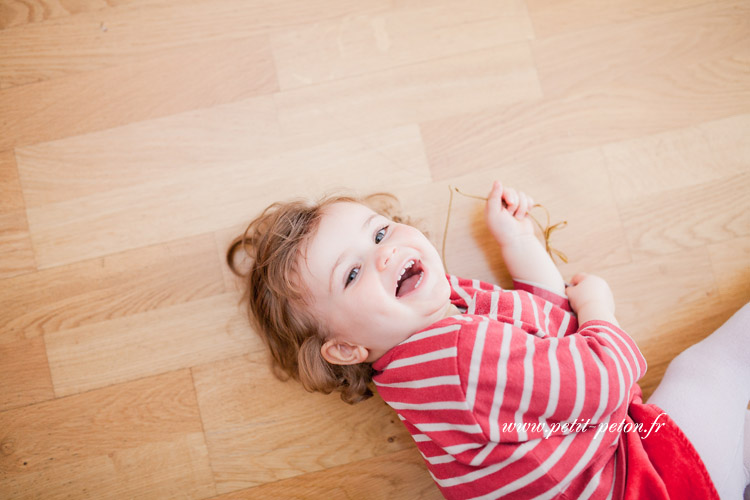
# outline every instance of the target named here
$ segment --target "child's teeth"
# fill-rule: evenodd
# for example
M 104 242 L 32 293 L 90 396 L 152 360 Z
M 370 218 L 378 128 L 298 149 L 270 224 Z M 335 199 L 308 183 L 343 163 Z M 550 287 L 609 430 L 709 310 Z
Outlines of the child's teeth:
M 401 270 L 400 274 L 402 277 L 406 270 L 413 266 L 415 262 L 412 260 L 408 262 L 402 270 Z
M 424 271 L 420 272 L 420 276 L 414 288 L 416 289 L 420 284 L 424 276 Z

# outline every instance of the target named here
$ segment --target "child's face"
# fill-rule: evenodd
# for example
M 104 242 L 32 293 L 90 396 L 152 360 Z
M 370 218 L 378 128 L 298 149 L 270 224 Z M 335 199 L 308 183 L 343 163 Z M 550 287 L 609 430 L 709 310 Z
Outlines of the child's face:
M 326 208 L 317 231 L 307 246 L 305 254 L 306 264 L 301 266 L 303 279 L 311 294 L 313 312 L 335 340 L 367 348 L 369 352 L 368 361 L 374 361 L 387 351 L 413 334 L 445 316 L 450 304 L 450 289 L 441 260 L 436 249 L 419 230 L 408 225 L 396 223 L 360 204 L 343 202 L 334 204 Z

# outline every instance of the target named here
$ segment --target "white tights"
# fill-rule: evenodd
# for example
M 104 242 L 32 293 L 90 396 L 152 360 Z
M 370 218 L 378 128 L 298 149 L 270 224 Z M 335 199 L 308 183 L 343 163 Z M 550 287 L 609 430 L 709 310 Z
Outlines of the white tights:
M 750 481 L 750 412 L 747 408 L 750 400 L 750 303 L 748 303 L 710 336 L 685 350 L 671 362 L 660 384 L 648 401 L 664 409 L 690 440 L 701 457 L 717 489 L 722 500 L 737 500 L 743 498 L 743 492 Z M 750 487 L 746 497 L 750 499 Z

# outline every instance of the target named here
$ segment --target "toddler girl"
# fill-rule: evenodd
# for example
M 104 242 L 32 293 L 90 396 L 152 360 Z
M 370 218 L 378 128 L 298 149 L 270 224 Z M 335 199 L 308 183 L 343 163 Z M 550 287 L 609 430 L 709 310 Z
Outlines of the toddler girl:
M 750 310 L 746 307 L 711 347 L 712 359 L 735 352 L 728 374 L 712 377 L 711 384 L 727 383 L 726 406 L 742 418 L 719 442 L 704 439 L 719 420 L 689 427 L 702 437 L 698 451 L 674 421 L 692 421 L 701 405 L 684 404 L 683 367 L 707 351 L 702 347 L 722 331 L 694 347 L 687 364 L 677 359 L 654 396 L 668 410 L 679 409 L 675 420 L 657 405 L 643 403 L 637 381 L 645 373 L 646 363 L 634 341 L 617 325 L 613 296 L 605 280 L 590 275 L 576 274 L 568 287 L 537 237 L 527 213 L 534 200 L 495 182 L 486 205 L 486 220 L 514 282 L 514 290 L 446 274 L 437 250 L 419 230 L 355 198 L 333 197 L 313 205 L 304 202 L 276 203 L 265 210 L 231 246 L 226 259 L 236 273 L 235 254 L 241 248 L 250 256 L 246 295 L 254 325 L 270 349 L 277 374 L 298 379 L 309 391 L 340 392 L 343 400 L 352 404 L 371 396 L 370 381 L 411 433 L 445 498 L 616 498 L 719 498 L 740 498 L 747 480 L 742 447 L 731 447 L 742 439 L 750 376 Z

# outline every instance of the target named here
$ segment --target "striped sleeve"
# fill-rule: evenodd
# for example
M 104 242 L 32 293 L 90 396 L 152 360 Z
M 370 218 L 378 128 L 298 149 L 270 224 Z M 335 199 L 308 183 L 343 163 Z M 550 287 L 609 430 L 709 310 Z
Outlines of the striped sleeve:
M 450 319 L 437 326 L 414 335 L 398 346 L 398 355 L 390 359 L 381 359 L 375 364 L 379 373 L 373 378 L 379 394 L 411 427 L 412 434 L 429 435 L 441 448 L 455 451 L 474 448 L 485 440 L 466 400 L 456 363 L 458 358 L 457 345 L 458 333 L 470 319 Z
M 546 288 L 539 284 L 522 280 L 514 279 L 513 284 L 515 290 L 523 290 L 549 302 L 561 308 L 566 311 L 572 311 L 568 300 L 566 296 L 560 295 Z
M 452 290 L 451 300 L 457 306 L 465 309 L 467 314 L 485 316 L 489 319 L 508 323 L 529 333 L 543 338 L 550 336 L 560 337 L 577 332 L 578 325 L 567 298 L 528 282 L 514 281 L 515 290 L 505 290 L 500 287 L 477 280 L 470 280 L 448 275 Z
M 565 429 L 559 424 L 583 422 L 594 426 L 626 411 L 630 389 L 646 371 L 645 360 L 634 342 L 624 331 L 609 323 L 598 321 L 587 322 L 574 334 L 561 337 L 538 338 L 506 323 L 485 321 L 485 327 L 462 332 L 457 350 L 459 370 L 469 401 L 472 396 L 472 408 L 478 424 L 493 442 L 518 442 L 565 433 Z

